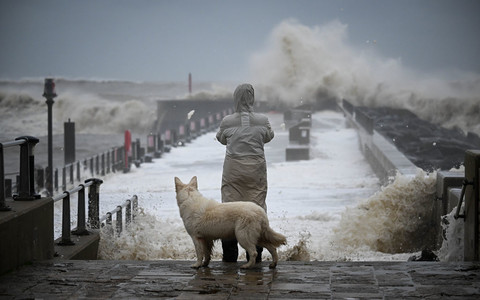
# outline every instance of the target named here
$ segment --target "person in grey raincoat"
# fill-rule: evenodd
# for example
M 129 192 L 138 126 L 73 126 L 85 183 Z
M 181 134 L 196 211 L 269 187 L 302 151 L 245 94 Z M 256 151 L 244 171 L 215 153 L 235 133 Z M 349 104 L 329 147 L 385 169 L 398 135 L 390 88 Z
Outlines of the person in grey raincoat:
M 264 145 L 273 139 L 274 133 L 266 116 L 253 112 L 254 96 L 253 86 L 249 84 L 240 84 L 233 93 L 235 112 L 223 118 L 216 138 L 221 144 L 226 145 L 226 153 L 223 167 L 222 184 L 221 188 L 222 202 L 249 201 L 256 203 L 266 211 L 267 177 L 266 162 L 264 152 Z M 236 262 L 238 257 L 238 251 L 237 240 L 222 240 L 223 260 L 229 262 Z M 262 247 L 257 247 L 257 262 L 261 260 Z

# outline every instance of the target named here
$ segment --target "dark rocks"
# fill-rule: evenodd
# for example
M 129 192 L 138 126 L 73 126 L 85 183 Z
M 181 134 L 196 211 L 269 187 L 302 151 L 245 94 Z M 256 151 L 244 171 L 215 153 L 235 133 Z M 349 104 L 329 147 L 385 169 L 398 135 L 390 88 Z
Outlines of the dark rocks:
M 365 107 L 356 108 L 374 120 L 375 130 L 384 136 L 389 140 L 410 160 L 417 166 L 427 171 L 439 170 L 449 170 L 453 168 L 457 168 L 463 164 L 466 149 L 480 149 L 480 139 L 476 134 L 472 133 L 465 134 L 464 132 L 457 128 L 448 129 L 421 119 L 417 117 L 414 113 L 404 109 L 399 109 L 384 107 L 373 108 Z

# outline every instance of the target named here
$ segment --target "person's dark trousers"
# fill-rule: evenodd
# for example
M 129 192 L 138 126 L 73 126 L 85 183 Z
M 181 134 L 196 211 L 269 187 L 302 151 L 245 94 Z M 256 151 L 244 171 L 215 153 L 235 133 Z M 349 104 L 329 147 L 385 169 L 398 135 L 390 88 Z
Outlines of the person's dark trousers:
M 263 247 L 257 246 L 256 247 L 257 255 L 256 259 L 256 263 L 258 263 L 262 261 L 262 255 Z M 246 256 L 247 262 L 249 259 L 249 255 L 247 251 Z
M 225 262 L 236 262 L 238 258 L 238 250 L 237 241 L 236 239 L 233 239 L 229 240 L 222 240 L 223 258 L 222 260 Z M 256 259 L 256 263 L 261 262 L 263 248 L 258 246 L 256 246 L 257 255 Z M 248 252 L 246 254 L 247 260 L 248 262 L 249 258 Z
M 238 255 L 238 251 L 237 240 L 235 239 L 227 240 L 223 240 L 222 238 L 223 259 L 221 259 L 225 262 L 237 262 Z

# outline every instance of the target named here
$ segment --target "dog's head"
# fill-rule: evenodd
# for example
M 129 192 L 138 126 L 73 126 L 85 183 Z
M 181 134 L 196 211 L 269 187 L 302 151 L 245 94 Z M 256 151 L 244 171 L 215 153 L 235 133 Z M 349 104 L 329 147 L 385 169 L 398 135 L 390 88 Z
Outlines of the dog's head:
M 189 198 L 189 193 L 193 191 L 198 191 L 197 177 L 195 175 L 190 181 L 188 184 L 185 184 L 177 177 L 174 178 L 176 194 L 177 196 L 177 203 L 180 204 L 184 201 Z

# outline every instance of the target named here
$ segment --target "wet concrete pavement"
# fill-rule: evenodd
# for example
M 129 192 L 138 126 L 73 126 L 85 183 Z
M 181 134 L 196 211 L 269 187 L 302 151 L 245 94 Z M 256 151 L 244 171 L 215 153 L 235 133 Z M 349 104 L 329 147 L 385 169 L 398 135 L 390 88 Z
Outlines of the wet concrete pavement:
M 239 270 L 240 264 L 213 261 L 209 268 L 191 269 L 192 261 L 51 261 L 35 263 L 24 267 L 17 271 L 0 277 L 0 299 L 132 299 L 141 298 L 212 299 L 455 299 L 480 299 L 480 262 L 321 262 L 279 262 L 277 269 L 272 270 L 268 268 L 268 262 L 264 262 L 249 270 Z

